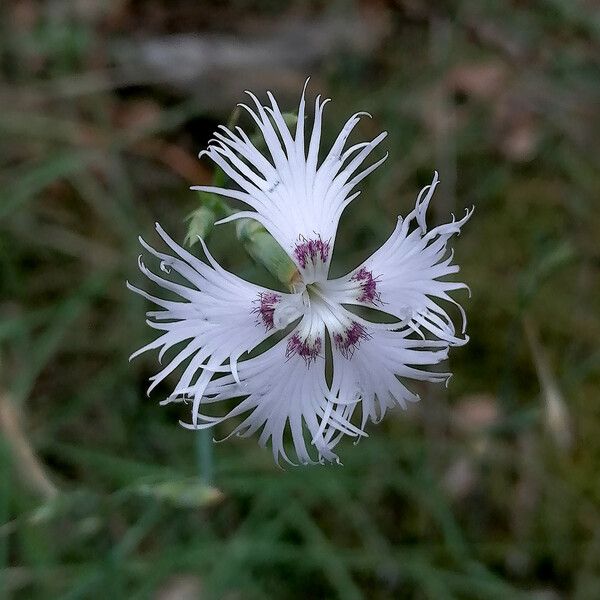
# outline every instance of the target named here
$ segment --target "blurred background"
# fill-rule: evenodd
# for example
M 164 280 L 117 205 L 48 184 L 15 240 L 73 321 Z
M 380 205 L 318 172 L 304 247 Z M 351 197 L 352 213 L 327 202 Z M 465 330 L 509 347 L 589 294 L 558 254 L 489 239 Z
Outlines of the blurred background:
M 544 600 L 600 598 L 600 5 L 595 0 L 429 1 L 205 0 L 2 0 L 0 16 L 0 593 L 9 598 L 153 598 L 158 600 L 288 598 L 530 598 Z M 397 409 L 356 448 L 350 442 L 339 448 L 345 467 L 278 468 L 254 440 L 233 439 L 210 450 L 209 439 L 178 427 L 178 407 L 158 408 L 167 386 L 146 398 L 147 377 L 156 371 L 156 356 L 148 354 L 129 365 L 127 356 L 152 337 L 144 322 L 145 301 L 125 289 L 124 280 L 137 281 L 138 234 L 157 244 L 154 220 L 183 242 L 186 216 L 200 205 L 188 186 L 212 181 L 212 165 L 196 158 L 218 123 L 227 121 L 245 89 L 274 92 L 285 110 L 295 110 L 302 84 L 311 75 L 309 95 L 331 95 L 323 137 L 328 142 L 351 113 L 365 109 L 375 117 L 359 126 L 363 137 L 387 130 L 388 162 L 365 181 L 362 197 L 344 214 L 334 260 L 337 274 L 358 264 L 390 234 L 397 216 L 411 210 L 418 191 L 438 169 L 443 183 L 432 206 L 438 223 L 474 204 L 475 214 L 455 243 L 461 278 L 472 287 L 472 299 L 464 297 L 471 343 L 452 352 L 450 388 L 419 388 L 424 401 L 405 412 Z M 249 280 L 269 282 L 269 277 L 239 247 L 232 224 L 212 233 L 209 245 L 223 265 Z

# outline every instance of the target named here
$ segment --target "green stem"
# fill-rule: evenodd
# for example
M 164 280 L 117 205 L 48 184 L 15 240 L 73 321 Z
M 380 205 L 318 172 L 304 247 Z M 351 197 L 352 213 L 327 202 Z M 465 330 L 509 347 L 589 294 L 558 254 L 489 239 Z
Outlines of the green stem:
M 201 429 L 196 434 L 196 442 L 197 460 L 199 475 L 204 484 L 208 486 L 213 484 L 214 470 L 213 444 L 210 432 L 206 429 Z

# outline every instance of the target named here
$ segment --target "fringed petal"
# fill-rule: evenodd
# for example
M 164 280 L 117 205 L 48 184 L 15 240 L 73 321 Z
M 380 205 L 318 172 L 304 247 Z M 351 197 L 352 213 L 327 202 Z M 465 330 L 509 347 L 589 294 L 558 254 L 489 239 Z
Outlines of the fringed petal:
M 447 276 L 457 273 L 460 268 L 452 263 L 453 255 L 448 246 L 451 236 L 460 233 L 461 228 L 471 216 L 472 210 L 467 210 L 463 219 L 427 230 L 426 221 L 426 211 L 438 182 L 437 171 L 431 184 L 425 187 L 418 196 L 415 208 L 405 220 L 400 219 L 392 235 L 375 253 L 356 269 L 344 277 L 326 282 L 323 288 L 328 297 L 339 303 L 360 305 L 378 309 L 410 324 L 417 332 L 421 328 L 452 345 L 463 345 L 468 339 L 464 334 L 466 326 L 466 316 L 464 310 L 448 293 L 468 287 L 464 284 L 446 280 Z M 452 319 L 440 301 L 457 305 L 462 317 L 461 334 L 457 334 Z M 410 226 L 414 221 L 417 227 L 411 230 Z
M 244 216 L 253 216 L 263 224 L 297 264 L 301 272 L 307 267 L 297 257 L 297 247 L 307 241 L 320 240 L 332 248 L 339 220 L 344 209 L 356 195 L 351 192 L 365 177 L 382 163 L 385 157 L 360 171 L 360 167 L 385 137 L 386 132 L 376 136 L 372 141 L 359 143 L 344 151 L 348 138 L 364 113 L 357 113 L 348 120 L 321 164 L 318 160 L 323 109 L 328 100 L 316 99 L 313 124 L 307 151 L 305 143 L 305 92 L 301 96 L 295 133 L 290 131 L 272 94 L 268 93 L 270 106 L 263 106 L 256 96 L 248 92 L 254 106 L 240 105 L 249 113 L 263 136 L 268 153 L 264 157 L 245 133 L 238 127 L 235 132 L 223 127 L 215 133 L 207 150 L 202 153 L 214 161 L 239 188 L 234 190 L 207 186 L 198 186 L 192 189 L 218 194 L 241 201 L 255 210 Z M 332 252 L 324 257 L 320 270 L 326 277 Z
M 294 332 L 263 353 L 238 365 L 239 383 L 230 374 L 211 381 L 204 392 L 203 404 L 212 406 L 226 400 L 239 398 L 237 405 L 220 418 L 206 417 L 206 422 L 212 425 L 235 419 L 241 420 L 229 434 L 244 437 L 249 437 L 259 432 L 259 445 L 264 446 L 270 443 L 274 459 L 278 464 L 281 459 L 290 464 L 296 464 L 286 451 L 285 436 L 289 429 L 296 459 L 302 464 L 312 464 L 316 462 L 339 462 L 337 455 L 333 452 L 332 431 L 354 436 L 364 434 L 343 417 L 340 411 L 335 410 L 336 401 L 332 401 L 325 379 L 325 355 L 317 355 L 309 362 L 300 353 L 288 352 Z M 205 417 L 201 415 L 198 420 L 205 421 Z M 311 455 L 310 446 L 315 447 Z
M 361 430 L 365 427 L 367 421 L 378 422 L 383 418 L 388 408 L 399 406 L 406 408 L 408 402 L 418 401 L 419 396 L 408 387 L 408 380 L 428 381 L 437 383 L 446 381 L 451 374 L 424 369 L 438 364 L 448 357 L 448 346 L 444 341 L 414 339 L 410 328 L 395 330 L 392 326 L 370 324 L 360 319 L 361 324 L 365 329 L 365 334 L 359 345 L 352 354 L 344 353 L 336 344 L 332 342 L 333 360 L 333 378 L 331 386 L 331 392 L 337 401 L 339 407 L 346 405 L 356 408 L 361 411 Z M 345 417 L 349 418 L 347 407 Z
M 276 331 L 302 315 L 297 295 L 275 292 L 243 280 L 221 268 L 203 244 L 208 263 L 203 262 L 172 240 L 157 223 L 157 231 L 172 252 L 168 254 L 156 250 L 141 239 L 143 247 L 159 261 L 161 270 L 170 278 L 163 277 L 152 271 L 140 259 L 140 269 L 151 281 L 180 298 L 176 300 L 164 300 L 130 285 L 130 289 L 158 305 L 161 310 L 147 312 L 149 325 L 162 332 L 160 336 L 133 354 L 131 358 L 150 350 L 159 350 L 160 362 L 171 351 L 171 358 L 161 371 L 152 377 L 148 393 L 187 362 L 171 397 L 177 397 L 184 389 L 186 397 L 194 397 L 197 409 L 205 389 L 215 372 L 227 370 L 237 379 L 237 362 L 241 355 L 250 351 Z M 276 310 L 286 318 L 273 319 Z M 178 274 L 179 283 L 171 280 Z M 197 423 L 195 414 L 192 422 Z

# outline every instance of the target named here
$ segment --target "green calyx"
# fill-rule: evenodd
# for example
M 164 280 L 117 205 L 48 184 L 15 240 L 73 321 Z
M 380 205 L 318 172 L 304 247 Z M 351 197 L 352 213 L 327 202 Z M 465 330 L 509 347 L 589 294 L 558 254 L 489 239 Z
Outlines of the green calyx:
M 236 235 L 246 252 L 259 264 L 263 266 L 282 283 L 290 287 L 298 276 L 298 271 L 296 266 L 287 254 L 267 230 L 258 221 L 248 218 L 236 220 Z M 200 206 L 187 216 L 188 228 L 184 243 L 190 247 L 197 243 L 200 238 L 205 239 L 209 236 L 216 221 L 232 215 L 239 211 L 231 208 L 225 200 L 217 195 L 200 191 Z M 217 168 L 214 175 L 213 184 L 218 187 L 225 187 L 228 178 L 221 169 Z M 283 117 L 290 130 L 297 125 L 297 115 L 290 113 L 284 113 Z M 253 142 L 259 150 L 264 146 L 264 141 L 259 133 L 252 137 Z M 231 129 L 237 121 L 240 111 L 234 111 L 228 125 Z
M 282 283 L 290 287 L 298 273 L 297 268 L 288 255 L 266 229 L 257 221 L 248 218 L 239 220 L 236 224 L 236 234 L 246 251 L 255 261 L 263 266 Z

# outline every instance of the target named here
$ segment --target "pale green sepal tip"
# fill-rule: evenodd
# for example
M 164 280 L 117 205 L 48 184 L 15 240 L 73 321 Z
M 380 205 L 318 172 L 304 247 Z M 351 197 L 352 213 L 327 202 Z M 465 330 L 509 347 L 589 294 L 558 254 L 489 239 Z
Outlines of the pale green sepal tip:
M 217 216 L 213 210 L 205 206 L 201 206 L 188 215 L 186 219 L 188 222 L 188 230 L 184 240 L 184 244 L 191 247 L 198 242 L 199 238 L 206 238 L 211 231 L 214 224 L 217 219 Z

